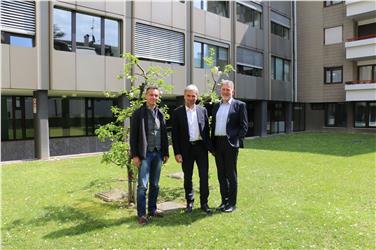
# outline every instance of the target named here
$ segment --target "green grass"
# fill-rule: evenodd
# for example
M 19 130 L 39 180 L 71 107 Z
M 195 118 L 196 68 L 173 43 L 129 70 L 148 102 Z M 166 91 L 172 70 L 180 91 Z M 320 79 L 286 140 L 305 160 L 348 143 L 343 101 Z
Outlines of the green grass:
M 95 193 L 117 187 L 125 187 L 125 171 L 117 167 L 101 165 L 99 156 L 55 161 L 38 161 L 2 166 L 2 220 L 1 224 L 2 248 L 7 249 L 68 249 L 185 248 L 237 249 L 252 248 L 273 249 L 277 248 L 294 249 L 310 248 L 365 249 L 375 249 L 375 180 L 376 134 L 312 133 L 298 133 L 250 140 L 246 142 L 247 149 L 240 150 L 238 168 L 239 182 L 238 209 L 232 214 L 217 213 L 208 217 L 197 209 L 190 215 L 178 212 L 153 220 L 151 224 L 141 228 L 136 222 L 135 209 L 126 209 L 123 203 L 105 203 L 94 197 Z M 160 200 L 176 200 L 184 203 L 183 181 L 167 178 L 167 174 L 180 171 L 180 167 L 171 159 L 162 171 Z M 220 198 L 215 165 L 210 156 L 210 190 L 209 205 L 213 207 L 220 203 Z M 194 178 L 195 189 L 198 190 L 197 169 Z M 197 192 L 196 207 L 199 203 Z

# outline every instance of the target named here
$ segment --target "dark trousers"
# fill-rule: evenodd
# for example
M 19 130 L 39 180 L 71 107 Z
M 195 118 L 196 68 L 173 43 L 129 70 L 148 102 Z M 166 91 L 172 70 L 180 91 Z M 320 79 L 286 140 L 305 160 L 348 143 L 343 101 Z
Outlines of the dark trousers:
M 220 186 L 220 190 L 222 201 L 222 205 L 227 203 L 233 206 L 237 205 L 236 204 L 237 196 L 237 167 L 238 149 L 231 146 L 228 141 L 226 136 L 219 136 L 215 138 L 215 158 L 216 162 L 218 179 Z
M 182 167 L 184 174 L 184 181 L 185 197 L 188 203 L 194 202 L 194 194 L 192 181 L 194 162 L 197 164 L 200 182 L 200 202 L 201 206 L 208 203 L 208 198 L 209 194 L 208 181 L 208 152 L 202 142 L 199 142 L 194 145 L 190 145 L 190 150 L 188 150 L 189 154 L 183 157 Z

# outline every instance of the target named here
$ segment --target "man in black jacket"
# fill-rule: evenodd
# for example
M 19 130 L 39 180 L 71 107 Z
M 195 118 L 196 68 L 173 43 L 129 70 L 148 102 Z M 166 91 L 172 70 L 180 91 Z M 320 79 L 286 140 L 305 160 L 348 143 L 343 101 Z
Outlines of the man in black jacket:
M 146 102 L 142 107 L 138 109 L 132 114 L 130 126 L 130 150 L 133 163 L 138 169 L 137 206 L 138 223 L 142 225 L 149 223 L 146 214 L 146 194 L 148 183 L 150 188 L 148 196 L 148 210 L 149 216 L 161 216 L 161 214 L 157 212 L 157 208 L 156 204 L 159 191 L 159 181 L 162 162 L 167 162 L 169 156 L 168 147 L 168 142 L 166 124 L 162 112 L 158 109 L 157 104 L 160 95 L 159 88 L 151 86 L 146 89 L 145 97 Z
M 219 211 L 232 212 L 236 209 L 237 191 L 237 162 L 239 147 L 243 147 L 243 140 L 246 135 L 248 128 L 247 110 L 245 103 L 233 98 L 234 92 L 234 85 L 232 81 L 224 80 L 221 83 L 220 92 L 222 100 L 214 106 L 213 111 L 211 136 L 213 145 L 215 149 L 215 157 L 222 201 L 220 205 L 217 209 Z
M 212 151 L 212 148 L 209 136 L 209 126 L 207 112 L 205 108 L 195 104 L 198 97 L 198 88 L 194 85 L 188 85 L 184 91 L 184 95 L 185 105 L 181 106 L 174 110 L 172 121 L 172 135 L 173 147 L 176 161 L 182 164 L 182 168 L 184 173 L 184 182 L 185 196 L 187 203 L 186 212 L 188 213 L 192 212 L 194 200 L 194 194 L 192 184 L 192 179 L 194 163 L 196 162 L 198 169 L 200 181 L 200 197 L 201 209 L 208 214 L 210 214 L 211 210 L 208 205 L 209 188 L 208 187 L 208 150 Z

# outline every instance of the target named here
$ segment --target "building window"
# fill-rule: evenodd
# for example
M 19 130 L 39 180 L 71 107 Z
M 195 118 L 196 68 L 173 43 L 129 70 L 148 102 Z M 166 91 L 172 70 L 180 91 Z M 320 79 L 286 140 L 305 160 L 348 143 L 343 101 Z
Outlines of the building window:
M 376 65 L 365 65 L 363 66 L 358 66 L 358 79 L 359 81 L 374 82 L 376 81 Z
M 261 29 L 262 27 L 262 13 L 251 8 L 246 6 L 246 5 L 240 3 L 236 3 L 237 13 L 237 21 L 251 26 L 252 27 L 258 28 Z
M 325 105 L 325 126 L 330 127 L 346 127 L 346 104 L 344 103 L 331 103 Z
M 355 102 L 354 105 L 354 127 L 357 128 L 376 128 L 376 102 Z
M 218 15 L 226 17 L 229 17 L 229 2 L 227 1 L 218 1 L 200 0 L 194 0 L 193 3 L 194 7 L 205 10 Z
M 268 104 L 268 116 L 267 129 L 267 133 L 272 134 L 282 133 L 286 132 L 285 129 L 285 106 L 284 104 L 280 102 L 276 103 L 271 102 L 269 103 Z
M 12 1 L 4 0 L 0 2 L 1 15 L 0 19 L 1 39 L 1 43 L 6 44 L 17 46 L 28 47 L 35 47 L 35 31 L 36 26 L 35 19 L 35 1 Z
M 3 44 L 7 44 L 15 46 L 28 47 L 34 47 L 35 45 L 35 41 L 34 36 L 28 35 L 18 34 L 2 31 L 1 34 L 1 43 Z
M 135 55 L 140 58 L 150 60 L 165 62 L 176 63 L 184 65 L 185 61 L 185 48 L 184 33 L 179 32 L 148 25 L 140 23 L 136 23 L 135 38 Z
M 342 35 L 342 26 L 336 26 L 338 27 L 326 28 L 324 30 L 324 44 L 327 45 L 342 43 L 343 40 Z
M 304 131 L 305 129 L 305 105 L 300 103 L 294 103 L 293 105 L 292 130 L 295 131 Z
M 241 74 L 258 77 L 262 77 L 263 67 L 263 53 L 258 52 L 253 50 L 247 49 L 241 47 L 237 47 L 237 72 Z
M 358 37 L 360 38 L 364 37 L 363 38 L 371 37 L 370 38 L 373 36 L 374 38 L 376 31 L 376 22 L 372 22 L 374 23 L 362 24 L 364 25 L 358 25 Z
M 289 34 L 290 30 L 289 28 L 279 24 L 272 21 L 271 24 L 271 33 L 281 37 L 281 38 L 288 39 L 289 39 Z
M 53 26 L 54 48 L 57 50 L 66 51 L 71 51 L 83 54 L 102 55 L 120 57 L 122 52 L 121 49 L 121 34 L 120 21 L 93 15 L 86 14 L 74 11 L 57 8 L 54 8 L 53 17 L 54 15 Z
M 201 42 L 195 41 L 194 44 L 194 67 L 197 68 L 209 68 L 209 66 L 205 64 L 204 59 L 205 57 L 209 57 L 210 55 L 210 49 L 214 49 L 215 53 L 214 64 L 216 66 L 220 66 L 222 70 L 226 64 L 227 66 L 228 62 L 228 48 L 226 48 Z
M 273 56 L 272 57 L 272 78 L 273 80 L 277 80 L 289 82 L 290 80 L 290 61 L 288 60 Z
M 338 67 L 328 67 L 324 68 L 324 74 L 325 84 L 340 83 L 342 83 L 343 75 L 343 73 L 342 66 Z
M 339 4 L 340 4 L 344 1 L 324 1 L 324 7 L 327 7 Z
M 52 97 L 48 99 L 49 105 L 49 129 L 50 137 L 61 137 L 84 136 L 89 136 L 94 135 L 95 131 L 99 126 L 113 121 L 113 116 L 110 107 L 116 105 L 115 101 L 111 99 L 83 98 L 58 98 Z
M 16 96 L 1 96 L 1 105 L 2 109 L 1 114 L 1 140 L 4 141 L 13 140 L 28 139 L 32 139 L 34 136 L 33 115 L 32 110 L 32 97 Z

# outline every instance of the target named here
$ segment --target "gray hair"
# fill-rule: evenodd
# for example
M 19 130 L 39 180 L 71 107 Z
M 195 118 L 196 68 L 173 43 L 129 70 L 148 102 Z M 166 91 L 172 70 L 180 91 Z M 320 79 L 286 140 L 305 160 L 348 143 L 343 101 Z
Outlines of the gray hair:
M 220 87 L 224 86 L 222 85 L 227 85 L 228 86 L 234 90 L 234 85 L 233 81 L 229 80 L 222 80 L 220 84 Z
M 198 95 L 199 95 L 199 91 L 196 85 L 192 84 L 191 84 L 187 86 L 186 87 L 184 90 L 184 94 L 189 91 L 193 91 Z

